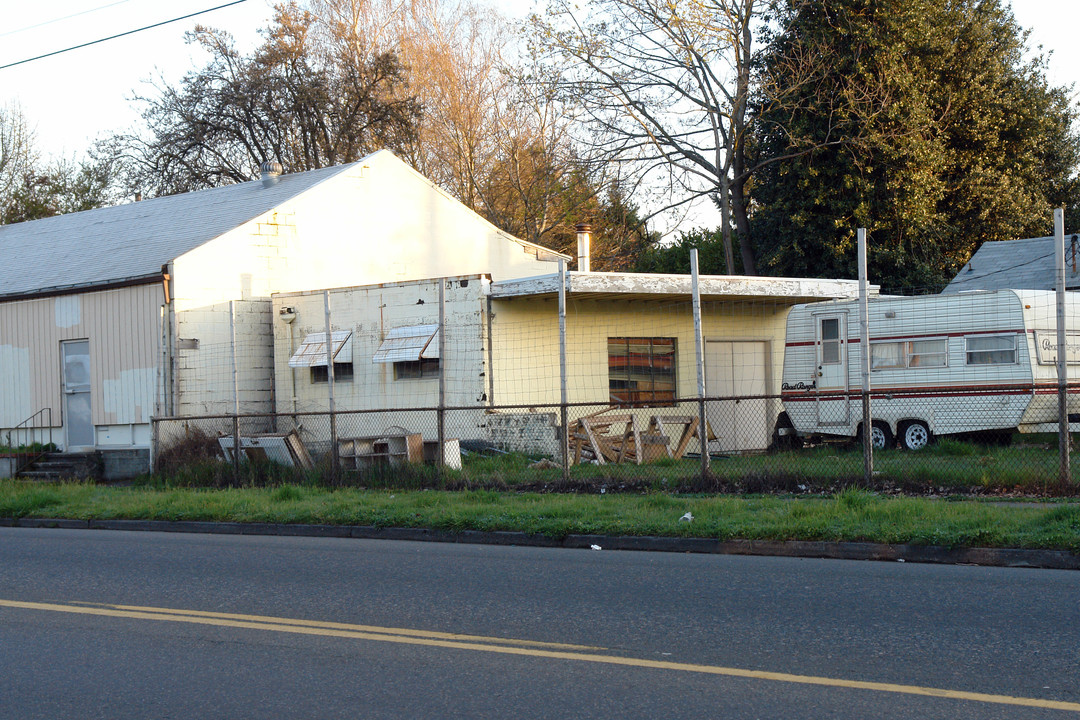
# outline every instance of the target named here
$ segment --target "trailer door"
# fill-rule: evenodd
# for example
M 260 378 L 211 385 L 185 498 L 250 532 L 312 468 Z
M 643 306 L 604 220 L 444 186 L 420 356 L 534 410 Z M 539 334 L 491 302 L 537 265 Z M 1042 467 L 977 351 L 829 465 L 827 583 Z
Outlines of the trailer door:
M 816 336 L 815 340 L 817 367 L 816 392 L 818 396 L 816 402 L 817 424 L 823 426 L 849 425 L 849 399 L 846 394 L 849 389 L 848 376 L 848 351 L 846 313 L 840 312 L 833 312 L 826 314 L 815 314 Z

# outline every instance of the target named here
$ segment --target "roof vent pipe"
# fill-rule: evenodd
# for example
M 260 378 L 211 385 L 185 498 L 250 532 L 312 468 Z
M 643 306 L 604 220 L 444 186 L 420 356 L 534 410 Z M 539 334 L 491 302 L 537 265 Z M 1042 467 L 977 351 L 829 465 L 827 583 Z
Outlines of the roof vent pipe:
M 274 161 L 264 161 L 260 167 L 260 175 L 263 186 L 269 188 L 277 183 L 283 171 L 282 165 Z
M 590 224 L 586 223 L 580 223 L 575 226 L 577 233 L 577 270 L 580 272 L 590 272 L 590 256 L 591 234 L 592 228 Z

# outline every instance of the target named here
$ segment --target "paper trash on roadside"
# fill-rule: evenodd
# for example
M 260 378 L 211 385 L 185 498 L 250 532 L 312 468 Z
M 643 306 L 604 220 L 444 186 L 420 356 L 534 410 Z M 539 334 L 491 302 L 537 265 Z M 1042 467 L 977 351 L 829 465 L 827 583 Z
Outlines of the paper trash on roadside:
M 601 550 L 603 548 L 599 545 L 593 544 L 590 546 L 592 550 L 597 551 Z
M 682 522 L 688 522 L 692 521 L 695 517 L 689 511 L 678 519 Z

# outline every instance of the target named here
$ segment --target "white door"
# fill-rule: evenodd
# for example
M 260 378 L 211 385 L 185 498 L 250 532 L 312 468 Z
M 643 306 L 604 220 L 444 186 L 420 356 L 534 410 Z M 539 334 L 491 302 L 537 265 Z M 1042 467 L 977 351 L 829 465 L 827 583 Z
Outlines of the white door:
M 62 342 L 63 367 L 62 372 L 62 385 L 64 396 L 64 422 L 66 437 L 65 449 L 70 452 L 93 449 L 95 440 L 91 409 L 91 383 L 89 345 L 87 340 Z
M 769 401 L 765 399 L 743 399 L 748 396 L 762 396 L 767 393 L 768 357 L 766 341 L 711 341 L 706 343 L 705 373 L 706 377 L 706 395 L 712 397 L 734 398 L 708 402 L 706 408 L 706 416 L 721 450 L 727 452 L 765 450 L 769 442 Z
M 817 418 L 818 425 L 826 426 L 847 425 L 849 421 L 850 398 L 842 394 L 848 391 L 848 375 L 847 358 L 848 354 L 846 330 L 846 313 L 824 315 L 815 315 L 816 338 L 815 342 L 817 366 L 816 391 L 819 395 L 816 402 Z

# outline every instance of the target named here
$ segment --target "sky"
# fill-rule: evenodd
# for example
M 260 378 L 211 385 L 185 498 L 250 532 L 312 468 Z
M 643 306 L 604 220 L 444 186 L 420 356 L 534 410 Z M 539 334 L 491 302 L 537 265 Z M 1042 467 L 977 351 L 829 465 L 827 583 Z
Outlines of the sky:
M 99 137 L 134 126 L 140 120 L 131 98 L 138 92 L 153 93 L 147 82 L 159 77 L 173 83 L 206 58 L 184 41 L 184 33 L 200 23 L 231 32 L 241 48 L 251 48 L 259 41 L 258 29 L 268 24 L 274 0 L 246 0 L 238 4 L 195 17 L 35 61 L 0 69 L 0 107 L 16 103 L 36 131 L 37 146 L 52 157 L 77 157 Z M 0 0 L 0 66 L 20 61 L 222 5 L 231 0 L 101 0 Z M 1051 52 L 1048 69 L 1051 82 L 1056 85 L 1075 83 L 1080 89 L 1080 46 L 1073 37 L 1080 18 L 1080 0 L 1011 0 L 1017 23 L 1032 31 L 1030 43 Z M 523 16 L 533 7 L 533 0 L 500 0 L 496 5 L 509 15 Z

